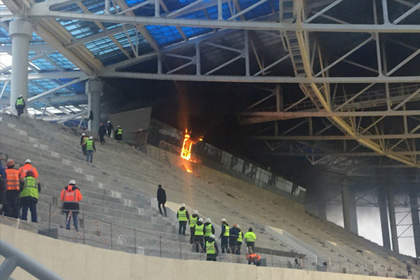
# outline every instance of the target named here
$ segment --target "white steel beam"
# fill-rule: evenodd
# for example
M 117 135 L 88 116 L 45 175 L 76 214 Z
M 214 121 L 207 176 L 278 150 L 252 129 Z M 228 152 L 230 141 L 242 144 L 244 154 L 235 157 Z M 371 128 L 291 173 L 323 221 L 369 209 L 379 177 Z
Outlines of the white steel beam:
M 293 23 L 280 23 L 272 21 L 243 21 L 239 20 L 235 21 L 221 20 L 185 19 L 172 19 L 157 17 L 134 16 L 120 15 L 92 14 L 58 11 L 46 11 L 44 2 L 33 4 L 26 14 L 29 18 L 57 18 L 86 21 L 117 22 L 124 24 L 147 25 L 154 25 L 175 26 L 186 27 L 219 28 L 250 30 L 304 31 L 311 32 L 340 32 L 363 33 L 420 33 L 420 25 L 409 24 L 405 25 L 383 24 L 321 24 L 303 23 L 299 24 Z
M 420 115 L 420 110 L 406 110 L 396 111 L 390 110 L 392 111 L 357 111 L 337 112 L 319 111 L 311 112 L 307 111 L 287 112 L 247 112 L 241 113 L 241 116 L 246 117 L 268 118 L 272 118 L 272 120 L 279 119 L 297 118 L 320 117 L 324 118 L 327 117 L 368 117 L 377 116 L 382 117 L 387 116 L 391 116 Z
M 271 83 L 275 84 L 280 83 L 363 83 L 369 84 L 370 83 L 418 83 L 420 79 L 420 76 L 414 76 L 370 77 L 319 77 L 315 78 L 305 77 L 275 76 L 255 76 L 257 77 L 249 76 L 236 76 L 228 75 L 224 76 L 212 75 L 192 75 L 186 74 L 180 75 L 172 74 L 174 75 L 146 73 L 122 72 L 116 72 L 111 69 L 113 68 L 109 68 L 96 74 L 100 77 L 109 78 L 123 78 L 140 79 L 163 80 L 191 81 L 220 82 L 231 82 L 254 83 Z M 0 77 L 0 81 L 9 80 L 9 77 Z M 46 77 L 45 74 L 40 73 L 41 77 Z M 71 76 L 72 72 L 66 73 Z M 135 63 L 134 59 L 131 63 Z M 79 76 L 80 74 L 75 75 Z
M 42 73 L 34 73 L 28 74 L 28 79 L 31 80 L 53 79 L 68 79 L 81 78 L 86 76 L 87 75 L 82 72 L 78 71 L 73 71 L 75 72 L 62 72 Z M 2 75 L 0 77 L 0 81 L 10 81 L 12 77 L 8 76 Z
M 412 134 L 406 133 L 408 134 L 396 134 L 374 135 L 358 135 L 356 139 L 355 136 L 349 135 L 301 135 L 303 136 L 296 135 L 283 135 L 277 136 L 273 135 L 267 136 L 256 136 L 252 139 L 265 140 L 290 141 L 340 141 L 347 140 L 368 139 L 372 140 L 377 139 L 420 139 L 420 134 Z

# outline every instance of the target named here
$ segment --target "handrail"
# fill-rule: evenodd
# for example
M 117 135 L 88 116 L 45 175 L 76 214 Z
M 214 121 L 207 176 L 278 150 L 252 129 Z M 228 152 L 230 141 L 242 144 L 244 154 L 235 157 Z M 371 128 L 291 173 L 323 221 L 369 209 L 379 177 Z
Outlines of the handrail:
M 0 238 L 0 254 L 6 258 L 4 262 L 0 265 L 0 280 L 8 280 L 10 276 L 13 272 L 18 266 L 37 278 L 45 280 L 65 280 L 56 274 L 40 263 L 26 255 L 21 251 L 16 248 Z

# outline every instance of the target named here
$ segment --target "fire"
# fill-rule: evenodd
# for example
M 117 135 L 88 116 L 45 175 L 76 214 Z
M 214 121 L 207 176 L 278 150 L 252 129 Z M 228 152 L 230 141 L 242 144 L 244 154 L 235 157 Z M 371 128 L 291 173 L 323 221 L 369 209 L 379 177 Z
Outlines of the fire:
M 188 169 L 185 170 L 189 173 L 192 173 L 192 170 Z
M 203 140 L 201 136 L 198 140 L 199 141 L 193 141 L 191 138 L 191 131 L 189 132 L 187 128 L 185 131 L 184 139 L 182 147 L 180 156 L 185 159 L 189 161 L 191 160 L 191 152 L 192 146 L 198 142 Z M 190 172 L 192 171 L 188 170 L 186 171 Z

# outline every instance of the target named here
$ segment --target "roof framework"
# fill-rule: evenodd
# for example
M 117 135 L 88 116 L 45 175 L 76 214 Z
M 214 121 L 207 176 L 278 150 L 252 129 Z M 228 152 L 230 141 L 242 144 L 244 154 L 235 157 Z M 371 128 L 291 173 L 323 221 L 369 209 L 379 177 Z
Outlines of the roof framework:
M 0 7 L 0 51 L 10 53 L 11 40 L 8 36 L 8 23 L 17 16 L 33 22 L 34 30 L 30 51 L 30 100 L 34 109 L 40 112 L 49 104 L 64 115 L 69 112 L 54 107 L 83 104 L 84 81 L 90 77 L 198 81 L 209 81 L 300 85 L 300 91 L 286 93 L 278 86 L 271 86 L 269 94 L 240 115 L 243 124 L 258 124 L 266 127 L 262 133 L 253 138 L 264 141 L 270 149 L 284 156 L 304 156 L 313 164 L 348 164 L 345 159 L 384 156 L 391 160 L 386 164 L 396 165 L 395 161 L 408 166 L 419 167 L 419 112 L 417 104 L 420 99 L 420 71 L 417 67 L 420 51 L 420 34 L 419 6 L 416 1 L 398 0 L 324 0 L 318 1 L 288 0 L 195 0 L 59 0 L 41 1 L 9 0 Z M 0 87 L 3 98 L 7 98 L 9 90 L 10 66 L 1 68 Z M 335 144 L 325 144 L 326 140 Z

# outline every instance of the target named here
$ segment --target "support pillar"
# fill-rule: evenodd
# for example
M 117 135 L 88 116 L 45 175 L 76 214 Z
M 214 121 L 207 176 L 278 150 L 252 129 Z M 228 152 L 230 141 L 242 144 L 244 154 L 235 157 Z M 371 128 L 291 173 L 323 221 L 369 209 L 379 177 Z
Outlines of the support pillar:
M 354 233 L 358 234 L 357 216 L 356 209 L 356 204 L 355 199 L 354 192 L 350 190 L 346 182 L 344 182 L 342 188 L 342 195 L 343 211 L 344 225 L 345 229 L 346 229 Z
M 379 208 L 381 224 L 382 235 L 383 241 L 383 246 L 391 250 L 391 246 L 389 229 L 388 214 L 387 203 L 386 194 L 386 190 L 383 188 L 379 188 L 378 191 L 378 196 Z
M 388 197 L 388 203 L 389 217 L 391 232 L 392 249 L 395 253 L 399 253 L 398 237 L 397 230 L 395 213 L 394 196 L 394 188 L 392 185 L 388 185 L 387 189 Z
M 318 186 L 317 189 L 317 199 L 318 213 L 318 217 L 323 220 L 327 220 L 326 198 L 326 197 L 324 189 L 324 186 Z
M 88 130 L 94 133 L 97 133 L 99 129 L 99 125 L 101 121 L 100 116 L 101 97 L 103 93 L 103 85 L 101 80 L 95 79 L 91 79 L 86 82 L 85 91 L 88 96 L 88 110 L 90 119 L 88 125 Z
M 12 40 L 12 65 L 11 82 L 10 105 L 11 113 L 17 116 L 17 112 L 15 108 L 15 103 L 18 96 L 22 95 L 26 103 L 28 99 L 28 67 L 29 59 L 28 61 L 29 51 L 29 42 L 32 36 L 32 26 L 30 22 L 20 19 L 11 21 L 9 28 L 9 33 Z
M 418 201 L 418 193 L 416 190 L 412 189 L 410 192 L 410 203 L 411 209 L 412 221 L 414 237 L 416 255 L 417 259 L 420 255 L 420 232 L 419 215 L 418 206 L 419 208 Z

